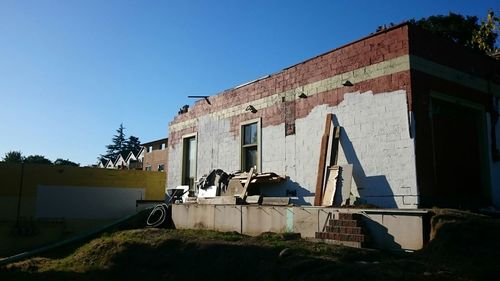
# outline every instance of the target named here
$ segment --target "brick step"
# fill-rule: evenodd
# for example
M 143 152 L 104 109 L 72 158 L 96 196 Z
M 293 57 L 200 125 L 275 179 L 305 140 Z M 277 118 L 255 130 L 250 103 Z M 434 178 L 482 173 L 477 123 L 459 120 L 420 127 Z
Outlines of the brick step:
M 335 226 L 327 226 L 325 229 L 326 232 L 336 233 L 351 234 L 362 234 L 362 228 L 360 227 L 353 227 Z
M 357 220 L 361 218 L 361 215 L 357 213 L 339 213 L 338 215 L 338 219 L 341 220 Z
M 316 232 L 315 234 L 315 238 L 320 239 L 326 239 L 339 241 L 356 242 L 365 242 L 365 235 L 359 234 L 346 234 L 342 233 L 322 232 Z
M 358 225 L 358 221 L 356 220 L 341 220 L 331 219 L 333 220 L 329 220 L 329 226 L 333 226 L 350 227 L 357 227 Z
M 363 248 L 364 244 L 365 243 L 360 242 L 344 241 L 340 241 L 328 239 L 324 239 L 312 238 L 309 240 L 316 242 L 321 242 L 334 245 L 341 245 L 349 247 L 358 248 Z

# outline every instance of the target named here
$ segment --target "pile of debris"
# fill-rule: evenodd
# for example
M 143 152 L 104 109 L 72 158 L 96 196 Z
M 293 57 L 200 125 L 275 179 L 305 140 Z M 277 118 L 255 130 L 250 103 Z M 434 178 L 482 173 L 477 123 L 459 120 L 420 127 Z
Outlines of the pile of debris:
M 194 189 L 189 190 L 189 186 L 180 186 L 175 189 L 171 189 L 169 194 L 172 198 L 173 203 L 222 204 L 233 205 L 247 204 L 270 205 L 290 205 L 290 197 L 271 197 L 263 196 L 261 192 L 261 187 L 282 183 L 286 180 L 284 177 L 272 172 L 262 173 L 256 173 L 254 167 L 248 172 L 237 172 L 229 174 L 220 169 L 214 170 L 199 179 Z

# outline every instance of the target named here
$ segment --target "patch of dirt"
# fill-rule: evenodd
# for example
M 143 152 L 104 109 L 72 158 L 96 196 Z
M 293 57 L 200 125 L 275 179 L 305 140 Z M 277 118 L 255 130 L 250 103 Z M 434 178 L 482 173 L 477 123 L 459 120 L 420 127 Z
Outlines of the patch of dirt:
M 365 249 L 358 249 L 305 241 L 292 234 L 265 233 L 256 237 L 250 237 L 233 232 L 223 233 L 212 231 L 145 229 L 128 230 L 104 235 L 72 251 L 63 257 L 39 257 L 16 263 L 0 268 L 0 280 L 180 280 L 387 280 L 494 280 L 500 273 L 496 266 L 500 257 L 500 242 L 496 241 L 500 232 L 499 220 L 476 215 L 451 212 L 437 212 L 432 221 L 434 228 L 433 239 L 426 248 L 416 253 L 394 253 Z

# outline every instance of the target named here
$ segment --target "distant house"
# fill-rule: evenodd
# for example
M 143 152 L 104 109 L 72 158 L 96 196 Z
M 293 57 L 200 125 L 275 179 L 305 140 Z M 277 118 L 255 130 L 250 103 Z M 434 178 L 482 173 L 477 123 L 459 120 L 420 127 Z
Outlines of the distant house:
M 125 159 L 121 153 L 116 160 L 115 159 L 114 165 L 116 169 L 126 169 L 128 168 L 127 161 L 126 163 Z
M 127 164 L 128 169 L 135 170 L 143 170 L 143 163 L 145 147 L 140 147 L 142 148 L 138 151 L 134 153 L 135 152 L 130 152 L 126 159 L 124 160 L 128 163 Z
M 140 151 L 131 151 L 125 154 L 125 153 L 120 154 L 116 159 L 112 159 L 108 160 L 102 159 L 95 165 L 93 167 L 101 168 L 114 169 L 122 169 L 139 170 L 143 170 L 142 160 L 143 162 L 145 148 L 141 147 Z
M 145 147 L 141 147 L 140 151 L 136 154 L 136 160 L 139 162 L 143 162 L 144 159 Z
M 132 151 L 130 151 L 125 159 L 126 165 L 128 167 L 129 167 L 131 162 L 137 161 L 137 158 L 134 152 Z
M 143 157 L 142 164 L 143 162 L 143 170 L 152 171 L 158 171 L 165 172 L 167 171 L 168 157 L 168 137 L 163 139 L 157 140 L 145 143 L 142 144 L 143 148 L 140 157 Z
M 95 166 L 95 167 L 100 168 L 106 168 L 107 161 L 104 159 L 99 159 L 98 163 Z
M 105 167 L 107 169 L 115 169 L 114 162 L 110 159 L 106 162 Z

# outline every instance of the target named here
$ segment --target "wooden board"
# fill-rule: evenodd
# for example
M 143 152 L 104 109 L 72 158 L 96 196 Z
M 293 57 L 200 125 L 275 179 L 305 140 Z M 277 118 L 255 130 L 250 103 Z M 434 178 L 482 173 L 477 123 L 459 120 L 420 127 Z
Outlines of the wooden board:
M 340 177 L 337 183 L 337 188 L 334 199 L 334 206 L 343 206 L 348 205 L 353 202 L 348 202 L 350 197 L 352 181 L 353 165 L 351 164 L 347 164 L 345 165 L 341 165 L 341 170 Z
M 230 179 L 228 185 L 227 189 L 223 192 L 221 192 L 221 195 L 226 196 L 232 196 L 241 195 L 243 191 L 243 186 L 240 181 L 241 180 L 235 179 Z
M 328 147 L 328 144 L 330 132 L 333 116 L 330 112 L 326 117 L 324 134 L 323 134 L 321 142 L 319 158 L 318 167 L 315 195 L 314 205 L 317 206 L 321 205 L 322 200 L 323 196 L 323 190 L 325 170 Z
M 250 184 L 254 175 L 254 167 L 252 167 L 249 173 L 245 184 L 243 189 L 242 196 L 243 201 L 245 202 L 247 195 L 248 187 Z
M 328 168 L 328 172 L 325 191 L 322 199 L 321 206 L 332 206 L 334 203 L 334 198 L 337 186 L 337 182 L 341 168 L 338 166 L 333 166 Z

